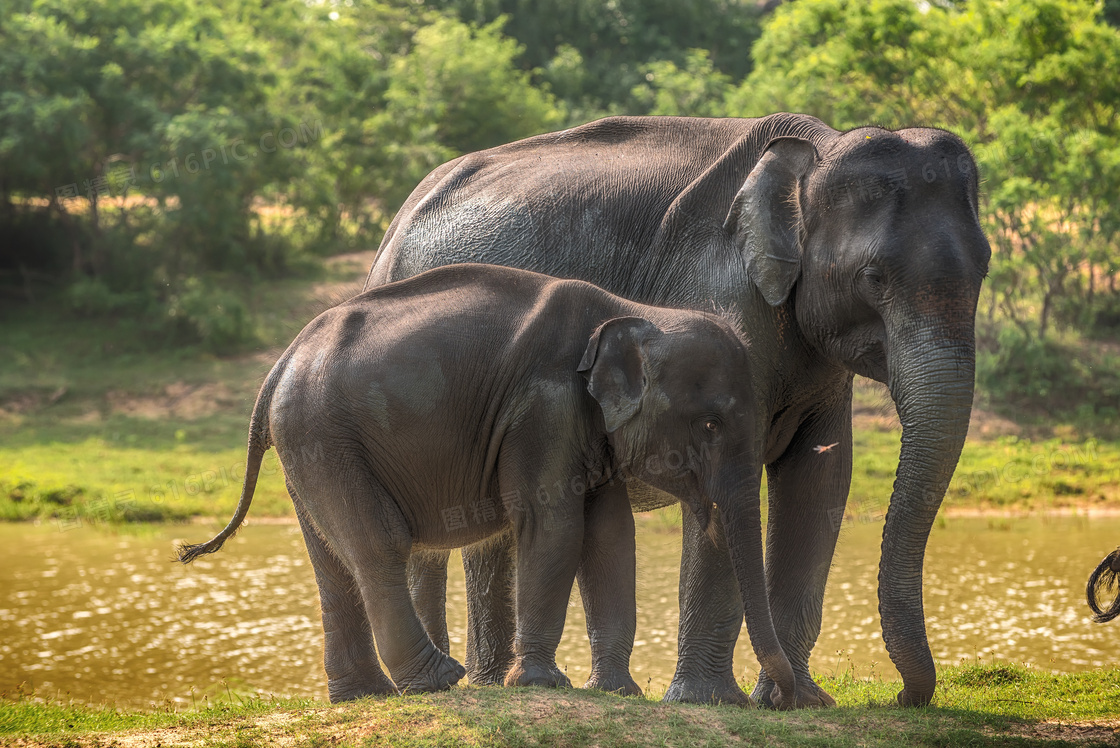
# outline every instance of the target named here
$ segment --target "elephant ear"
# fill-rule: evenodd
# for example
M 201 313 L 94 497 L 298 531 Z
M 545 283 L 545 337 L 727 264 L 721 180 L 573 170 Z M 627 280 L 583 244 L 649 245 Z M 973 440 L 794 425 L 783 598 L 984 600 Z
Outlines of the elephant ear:
M 640 406 L 642 396 L 648 385 L 648 344 L 662 334 L 661 330 L 648 320 L 638 317 L 620 317 L 606 321 L 594 331 L 577 370 L 588 378 L 588 390 L 601 407 L 607 432 L 612 433 L 636 414 Z
M 736 195 L 723 225 L 745 257 L 749 276 L 770 305 L 777 306 L 786 300 L 801 271 L 801 237 L 804 224 L 800 203 L 800 186 L 817 162 L 818 153 L 809 141 L 791 137 L 783 137 L 772 140 Z

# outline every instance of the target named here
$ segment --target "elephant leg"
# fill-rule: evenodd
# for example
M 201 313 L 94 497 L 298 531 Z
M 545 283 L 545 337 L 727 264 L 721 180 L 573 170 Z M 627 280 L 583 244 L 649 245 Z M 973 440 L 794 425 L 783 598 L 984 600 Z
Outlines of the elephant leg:
M 450 654 L 450 647 L 446 616 L 447 565 L 450 551 L 444 550 L 414 551 L 409 556 L 408 567 L 408 584 L 413 604 L 429 637 L 446 654 Z
M 404 516 L 391 496 L 367 472 L 346 464 L 329 464 L 304 477 L 304 484 L 315 486 L 316 503 L 305 508 L 324 538 L 329 539 L 329 548 L 349 572 L 360 598 L 379 653 L 400 693 L 446 690 L 465 675 L 465 670 L 431 641 L 413 605 L 407 579 L 407 566 L 412 544 L 411 532 Z M 302 484 L 293 480 L 297 488 Z
M 300 506 L 298 498 L 289 485 L 289 491 L 297 508 L 297 515 L 315 575 L 319 591 L 324 632 L 324 664 L 328 679 L 328 693 L 332 704 L 372 694 L 397 694 L 397 689 L 384 673 L 378 661 L 373 636 L 362 600 L 356 592 L 356 584 L 352 576 L 327 547 Z
M 621 483 L 602 489 L 591 498 L 585 510 L 583 547 L 577 577 L 584 607 L 592 657 L 592 673 L 584 687 L 631 695 L 642 695 L 641 690 L 630 675 L 630 659 L 635 639 L 636 615 L 634 519 L 625 486 Z
M 835 706 L 835 700 L 812 680 L 809 670 L 809 658 L 820 632 L 825 588 L 850 487 L 852 460 L 852 441 L 850 395 L 842 404 L 803 423 L 784 453 L 766 467 L 769 504 L 766 563 L 767 583 L 775 629 L 797 679 L 799 706 L 822 707 Z M 771 707 L 773 682 L 763 673 L 752 694 L 759 704 Z M 815 452 L 814 446 L 838 443 L 826 452 Z
M 569 445 L 570 454 L 562 452 L 563 444 L 555 444 L 549 435 L 525 428 L 509 432 L 498 461 L 499 484 L 506 504 L 516 543 L 516 581 L 514 592 L 516 611 L 516 629 L 513 641 L 513 662 L 503 682 L 507 686 L 531 686 L 571 687 L 571 681 L 556 666 L 555 655 L 563 632 L 567 610 L 583 544 L 585 493 L 572 490 L 570 476 L 579 475 L 582 458 L 577 447 Z M 542 423 L 561 423 L 565 416 L 547 407 L 539 409 Z M 545 443 L 553 443 L 550 458 L 542 461 Z
M 557 513 L 539 512 L 526 522 L 518 535 L 516 588 L 517 626 L 513 646 L 514 660 L 505 679 L 505 686 L 528 686 L 571 687 L 570 679 L 559 670 L 555 661 L 556 651 L 563 632 L 567 607 L 578 564 L 582 538 L 582 512 L 563 511 L 572 507 L 559 507 Z
M 513 594 L 515 579 L 514 549 L 512 534 L 507 532 L 496 538 L 462 549 L 468 603 L 466 665 L 469 682 L 475 685 L 502 685 L 513 661 L 513 641 L 516 631 L 515 610 Z
M 735 644 L 744 620 L 744 609 L 727 547 L 719 512 L 713 512 L 710 520 L 712 537 L 702 530 L 692 511 L 683 511 L 683 547 L 679 590 L 680 620 L 678 632 L 678 661 L 673 679 L 664 697 L 665 702 L 719 703 L 749 706 L 752 702 L 735 681 L 733 668 L 733 655 Z

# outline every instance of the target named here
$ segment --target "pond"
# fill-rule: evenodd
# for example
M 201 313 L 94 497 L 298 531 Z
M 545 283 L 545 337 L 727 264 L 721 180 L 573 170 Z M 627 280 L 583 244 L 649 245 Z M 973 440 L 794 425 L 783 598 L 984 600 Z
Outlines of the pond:
M 301 537 L 296 526 L 260 524 L 246 528 L 219 553 L 184 567 L 173 562 L 172 541 L 178 537 L 196 541 L 209 536 L 209 526 L 134 527 L 120 533 L 86 526 L 62 532 L 57 526 L 0 525 L 0 692 L 22 684 L 79 701 L 141 707 L 169 702 L 186 705 L 235 690 L 326 699 L 317 591 Z M 1013 660 L 1056 672 L 1120 665 L 1120 625 L 1092 625 L 1082 596 L 1089 571 L 1120 541 L 1120 519 L 1051 518 L 1047 519 L 951 519 L 940 523 L 931 536 L 925 574 L 925 602 L 930 643 L 939 662 Z M 882 646 L 876 592 L 881 522 L 845 523 L 827 591 L 822 632 L 812 659 L 813 671 L 830 674 L 853 669 L 858 676 L 898 677 Z M 677 591 L 681 535 L 662 514 L 639 518 L 638 634 L 631 666 L 635 681 L 655 695 L 665 692 L 676 660 Z M 590 656 L 578 594 L 573 594 L 558 662 L 576 684 L 588 676 Z M 453 655 L 462 661 L 465 643 L 465 602 L 461 564 L 452 556 L 448 609 Z M 758 669 L 744 631 L 736 653 L 736 674 L 753 681 Z

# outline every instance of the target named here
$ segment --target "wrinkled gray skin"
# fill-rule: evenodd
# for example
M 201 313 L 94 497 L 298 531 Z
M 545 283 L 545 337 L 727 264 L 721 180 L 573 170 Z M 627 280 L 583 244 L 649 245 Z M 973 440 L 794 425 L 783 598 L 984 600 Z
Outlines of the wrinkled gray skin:
M 617 666 L 602 688 L 640 694 L 627 669 L 634 638 L 634 530 L 625 481 L 639 479 L 686 502 L 700 527 L 708 525 L 713 503 L 723 519 L 743 599 L 756 602 L 742 610 L 759 659 L 791 690 L 796 679 L 777 639 L 766 602 L 758 492 L 760 478 L 746 348 L 735 325 L 716 315 L 638 305 L 586 284 L 498 266 L 455 265 L 367 292 L 319 316 L 305 328 L 274 366 L 258 397 L 250 426 L 247 480 L 235 518 L 209 543 L 180 548 L 181 561 L 218 550 L 247 515 L 263 453 L 276 446 L 317 576 L 325 630 L 325 663 L 332 702 L 371 694 L 447 689 L 466 672 L 429 638 L 411 601 L 406 572 L 412 550 L 455 548 L 508 534 L 516 548 L 515 629 L 505 685 L 571 685 L 554 663 L 577 566 L 590 629 Z M 391 682 L 378 665 L 377 653 L 389 669 Z
M 936 673 L 926 638 L 922 602 L 922 567 L 928 534 L 965 440 L 973 396 L 975 307 L 991 251 L 978 221 L 977 170 L 966 146 L 949 132 L 920 128 L 891 131 L 871 127 L 840 133 L 809 116 L 780 114 L 758 119 L 613 118 L 461 157 L 434 170 L 415 190 L 394 220 L 368 277 L 367 288 L 453 262 L 484 261 L 588 280 L 628 299 L 668 306 L 708 308 L 713 304 L 740 313 L 751 347 L 760 441 L 768 478 L 767 585 L 778 635 L 797 676 L 797 705 L 830 705 L 835 702 L 809 678 L 808 658 L 820 631 L 824 589 L 850 484 L 852 373 L 887 383 L 903 426 L 902 450 L 884 532 L 878 592 L 885 645 L 905 684 L 898 701 L 907 705 L 927 705 L 935 691 Z M 713 546 L 686 512 L 681 577 L 678 665 L 665 700 L 747 702 L 734 680 L 731 655 L 740 627 L 741 604 L 723 543 Z M 511 602 L 494 581 L 509 575 L 509 553 L 499 545 L 464 552 L 469 594 L 468 673 L 477 682 L 493 682 L 509 657 Z M 444 556 L 433 554 L 412 559 L 415 597 L 434 639 L 441 642 Z M 766 671 L 753 692 L 763 705 L 775 704 L 773 673 Z M 666 503 L 648 491 L 630 492 L 638 509 Z M 827 453 L 813 447 L 839 443 Z

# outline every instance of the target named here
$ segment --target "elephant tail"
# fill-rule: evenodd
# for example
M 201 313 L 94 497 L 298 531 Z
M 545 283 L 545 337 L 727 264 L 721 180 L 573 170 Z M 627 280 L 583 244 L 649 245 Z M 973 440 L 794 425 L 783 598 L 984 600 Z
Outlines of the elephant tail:
M 186 564 L 200 556 L 218 551 L 228 539 L 236 533 L 247 516 L 255 490 L 264 454 L 272 446 L 269 413 L 275 384 L 284 368 L 287 357 L 286 354 L 270 373 L 258 396 L 251 418 L 248 439 L 248 454 L 243 488 L 234 516 L 226 527 L 211 540 L 197 544 L 181 544 L 176 548 L 178 561 Z
M 1088 578 L 1086 590 L 1088 604 L 1093 612 L 1093 621 L 1103 623 L 1113 620 L 1120 615 L 1120 547 L 1105 557 Z M 1098 604 L 1098 598 L 1113 596 L 1112 602 L 1103 610 Z

